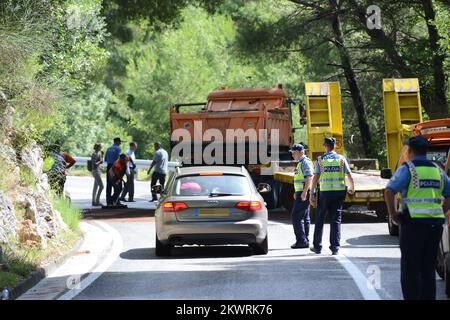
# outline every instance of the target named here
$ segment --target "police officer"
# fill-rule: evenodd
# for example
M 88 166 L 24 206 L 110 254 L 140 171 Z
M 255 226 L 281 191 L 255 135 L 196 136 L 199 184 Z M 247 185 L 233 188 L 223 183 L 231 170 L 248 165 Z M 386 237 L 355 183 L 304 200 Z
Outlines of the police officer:
M 405 144 L 408 146 L 408 160 L 397 170 L 385 189 L 385 199 L 389 213 L 395 224 L 400 225 L 401 274 L 401 283 L 404 299 L 411 300 L 424 299 L 433 301 L 436 297 L 436 286 L 435 271 L 437 254 L 445 220 L 445 213 L 450 207 L 450 180 L 442 170 L 426 158 L 428 143 L 427 139 L 422 136 L 411 137 Z M 402 193 L 402 211 L 398 213 L 395 206 L 395 193 Z M 444 210 L 441 204 L 442 194 L 445 198 Z
M 347 192 L 352 195 L 354 194 L 354 183 L 348 163 L 344 156 L 338 154 L 334 151 L 336 144 L 336 139 L 332 137 L 324 139 L 324 143 L 325 153 L 317 159 L 312 186 L 311 204 L 315 207 L 318 201 L 318 206 L 315 216 L 315 225 L 313 247 L 310 249 L 317 254 L 321 254 L 322 245 L 323 225 L 327 211 L 331 215 L 330 232 L 330 249 L 333 255 L 337 255 L 340 247 L 341 212 L 347 189 L 345 179 L 346 175 L 350 184 Z M 317 201 L 316 190 L 318 182 L 320 182 L 320 193 Z
M 310 212 L 309 196 L 309 192 L 312 180 L 312 173 L 313 169 L 311 160 L 305 155 L 305 147 L 301 144 L 294 144 L 290 150 L 292 156 L 298 163 L 294 172 L 294 204 L 292 212 L 292 222 L 296 238 L 296 242 L 291 247 L 292 249 L 301 248 L 309 248 L 309 242 Z

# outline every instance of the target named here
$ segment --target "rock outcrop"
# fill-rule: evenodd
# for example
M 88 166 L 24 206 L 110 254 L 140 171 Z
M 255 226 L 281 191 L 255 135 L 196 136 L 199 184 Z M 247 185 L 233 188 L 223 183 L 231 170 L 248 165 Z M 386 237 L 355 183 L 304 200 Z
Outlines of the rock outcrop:
M 17 240 L 21 245 L 32 246 L 37 246 L 43 248 L 47 247 L 48 240 L 54 238 L 62 231 L 67 230 L 67 226 L 64 222 L 59 212 L 53 208 L 48 198 L 49 190 L 47 175 L 43 173 L 43 161 L 40 147 L 34 142 L 21 149 L 20 155 L 20 162 L 21 168 L 27 170 L 33 177 L 36 182 L 34 186 L 25 186 L 17 184 L 13 191 L 0 193 L 0 241 L 4 244 L 8 245 L 11 240 Z M 10 160 L 13 155 L 9 147 L 5 145 L 3 149 L 0 147 L 1 150 L 8 150 L 0 154 L 0 161 L 4 160 L 6 155 Z M 17 162 L 11 164 L 11 168 L 15 168 L 12 173 L 19 181 L 20 171 L 16 157 L 14 152 L 14 158 Z M 15 207 L 20 211 L 20 218 L 17 217 L 17 213 Z
M 10 239 L 16 239 L 16 229 L 17 219 L 15 214 L 15 210 L 12 201 L 8 198 L 7 198 L 4 192 L 0 191 L 0 244 L 8 245 Z

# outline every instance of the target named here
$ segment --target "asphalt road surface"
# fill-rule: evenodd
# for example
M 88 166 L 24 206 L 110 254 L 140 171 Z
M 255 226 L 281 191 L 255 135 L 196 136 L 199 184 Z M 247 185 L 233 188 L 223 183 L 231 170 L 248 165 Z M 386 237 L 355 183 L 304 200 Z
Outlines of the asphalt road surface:
M 73 299 L 337 299 L 402 299 L 400 282 L 398 238 L 389 236 L 386 223 L 378 222 L 375 217 L 343 215 L 341 254 L 333 257 L 327 248 L 329 244 L 329 228 L 326 224 L 323 241 L 324 248 L 319 256 L 306 249 L 290 249 L 294 236 L 288 213 L 281 210 L 270 212 L 269 233 L 269 254 L 255 257 L 247 246 L 225 246 L 203 247 L 194 246 L 175 248 L 171 257 L 161 258 L 155 256 L 155 229 L 153 213 L 153 205 L 149 203 L 149 182 L 138 182 L 136 189 L 136 203 L 130 204 L 131 210 L 110 212 L 97 211 L 86 215 L 87 221 L 96 219 L 106 223 L 117 231 L 122 243 L 119 256 L 96 280 L 78 294 Z M 66 187 L 74 203 L 79 207 L 88 208 L 90 203 L 90 194 L 93 182 L 92 178 L 68 177 Z M 443 281 L 437 275 L 437 299 L 446 299 Z M 312 224 L 311 239 L 314 230 Z

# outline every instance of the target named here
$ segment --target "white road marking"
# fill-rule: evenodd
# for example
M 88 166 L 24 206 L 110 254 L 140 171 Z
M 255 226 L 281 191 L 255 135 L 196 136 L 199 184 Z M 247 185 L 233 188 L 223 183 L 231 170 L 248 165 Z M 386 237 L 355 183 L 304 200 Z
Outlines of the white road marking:
M 113 228 L 107 224 L 96 220 L 95 224 L 97 224 L 102 228 L 106 230 L 111 236 L 113 241 L 112 246 L 106 257 L 97 267 L 90 271 L 89 275 L 81 281 L 77 287 L 70 290 L 58 298 L 58 300 L 71 300 L 83 291 L 105 272 L 109 269 L 110 266 L 114 263 L 121 252 L 123 245 L 123 241 L 121 235 Z
M 344 255 L 341 253 L 338 255 L 334 256 L 336 260 L 340 262 L 340 263 L 346 270 L 350 274 L 365 300 L 380 300 L 380 297 L 375 289 L 369 288 L 367 279 L 361 271 Z
M 367 279 L 364 275 L 358 268 L 355 264 L 354 264 L 343 254 L 341 249 L 339 255 L 333 256 L 345 269 L 350 275 L 357 286 L 360 292 L 365 300 L 379 300 L 381 299 L 377 292 L 375 288 L 369 288 Z M 273 221 L 269 221 L 269 225 L 280 225 L 285 229 L 293 232 L 292 226 L 282 223 Z

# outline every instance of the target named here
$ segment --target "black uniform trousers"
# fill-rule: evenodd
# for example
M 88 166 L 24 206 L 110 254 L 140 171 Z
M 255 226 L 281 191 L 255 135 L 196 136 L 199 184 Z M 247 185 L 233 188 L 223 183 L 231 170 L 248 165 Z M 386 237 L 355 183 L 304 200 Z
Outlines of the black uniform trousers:
M 109 172 L 109 171 L 113 165 L 114 164 L 107 164 L 107 171 L 106 178 L 107 176 L 106 183 L 106 197 L 107 205 L 110 205 L 112 202 L 112 192 L 113 184 L 110 177 Z
M 330 215 L 330 251 L 338 251 L 340 247 L 341 229 L 342 209 L 345 198 L 345 191 L 343 192 L 319 192 L 318 206 L 315 215 L 315 220 L 314 239 L 313 243 L 314 247 L 320 251 L 322 248 L 323 225 L 328 212 Z
M 305 201 L 302 201 L 301 197 L 302 191 L 296 193 L 296 197 L 292 211 L 292 222 L 296 239 L 296 244 L 303 245 L 309 244 L 310 215 L 309 192 Z
M 436 262 L 439 245 L 443 230 L 442 224 L 428 224 L 416 222 L 402 222 L 400 229 L 401 270 L 401 285 L 404 299 L 409 300 L 436 300 Z

